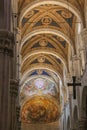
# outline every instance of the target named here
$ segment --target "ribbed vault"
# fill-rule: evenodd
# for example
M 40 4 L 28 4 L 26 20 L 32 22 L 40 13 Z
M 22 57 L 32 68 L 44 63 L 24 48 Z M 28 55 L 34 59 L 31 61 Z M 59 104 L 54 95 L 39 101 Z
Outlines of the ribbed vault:
M 19 0 L 19 15 L 18 26 L 21 31 L 21 41 L 19 46 L 20 56 L 20 64 L 21 62 L 20 69 L 21 73 L 20 80 L 20 92 L 21 112 L 21 116 L 22 122 L 27 123 L 33 124 L 34 123 L 48 123 L 53 122 L 58 120 L 62 111 L 63 104 L 61 102 L 61 96 L 65 97 L 64 102 L 67 101 L 67 97 L 68 97 L 67 93 L 66 82 L 65 83 L 67 73 L 69 72 L 69 63 L 70 53 L 71 55 L 70 49 L 75 55 L 76 51 L 76 47 L 75 43 L 76 37 L 75 38 L 77 24 L 79 23 L 82 27 L 86 25 L 83 22 L 84 19 L 83 14 L 84 0 L 42 0 L 44 1 L 38 0 Z M 49 110 L 50 106 L 51 108 L 49 112 Z M 51 112 L 54 111 L 54 113 Z

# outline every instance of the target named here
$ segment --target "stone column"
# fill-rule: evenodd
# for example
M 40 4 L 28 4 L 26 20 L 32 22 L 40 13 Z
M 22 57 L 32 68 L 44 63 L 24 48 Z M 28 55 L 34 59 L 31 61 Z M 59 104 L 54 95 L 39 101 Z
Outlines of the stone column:
M 86 57 L 85 51 L 85 47 L 82 47 L 80 50 L 81 63 L 81 67 L 82 71 L 81 69 L 82 73 L 85 69 L 85 63 L 86 59 L 85 55 Z
M 83 45 L 85 49 L 86 59 L 86 65 L 87 63 L 87 28 L 84 28 L 81 33 L 82 41 L 83 41 Z
M 0 29 L 3 29 L 11 31 L 11 14 L 12 16 L 11 12 L 12 14 L 11 4 L 11 0 L 0 0 Z
M 11 81 L 10 79 L 10 88 L 11 102 L 11 107 L 10 111 L 11 115 L 10 128 L 10 130 L 16 130 L 16 101 L 18 94 L 18 81 L 12 79 Z
M 87 28 L 87 0 L 83 1 L 85 2 L 84 5 L 84 9 L 85 7 L 84 11 L 85 17 L 85 21 L 86 25 L 85 25 Z
M 80 61 L 80 57 L 79 57 L 76 55 L 75 54 L 72 58 L 73 70 L 73 75 L 79 77 L 80 77 L 81 73 L 81 72 L 80 69 L 81 71 L 81 66 L 79 65 L 81 65 Z
M 0 130 L 9 130 L 10 124 L 10 64 L 11 58 L 13 55 L 14 38 L 13 34 L 8 31 L 2 30 L 0 30 Z
M 16 130 L 21 130 L 21 125 L 20 112 L 20 107 L 16 107 L 16 112 L 17 122 L 17 126 Z

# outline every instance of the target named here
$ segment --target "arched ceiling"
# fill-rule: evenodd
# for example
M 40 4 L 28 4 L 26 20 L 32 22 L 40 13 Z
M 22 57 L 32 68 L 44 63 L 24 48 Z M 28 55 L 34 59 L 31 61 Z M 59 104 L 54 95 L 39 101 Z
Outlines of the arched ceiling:
M 70 47 L 74 54 L 75 52 L 76 54 L 75 38 L 76 40 L 75 34 L 76 36 L 76 27 L 79 22 L 83 27 L 84 25 L 83 21 L 84 17 L 84 9 L 83 11 L 84 5 L 84 0 L 42 0 L 44 1 L 38 0 L 19 0 L 18 5 L 19 8 L 18 13 L 19 14 L 18 21 L 18 26 L 21 32 L 21 40 L 19 45 L 20 59 L 20 64 L 21 62 L 20 69 L 21 74 L 20 79 L 20 99 L 22 106 L 22 118 L 24 122 L 33 123 L 38 123 L 36 122 L 44 123 L 48 122 L 47 123 L 58 120 L 55 115 L 59 114 L 61 112 L 60 107 L 61 109 L 60 98 L 61 92 L 60 84 L 60 80 L 63 86 L 64 85 L 65 77 L 65 73 L 69 72 L 69 58 L 70 52 L 69 54 Z M 47 116 L 46 114 L 49 108 L 51 105 L 53 110 L 56 109 L 55 112 L 56 111 L 54 115 L 52 114 L 50 115 L 51 111 Z M 43 111 L 38 114 L 40 115 L 35 115 L 36 117 L 34 118 L 33 114 L 38 113 L 38 112 L 41 107 Z M 57 105 L 52 106 L 53 101 L 55 101 Z M 45 105 L 46 101 L 49 105 L 46 107 Z M 46 121 L 46 117 L 51 116 Z M 30 117 L 30 110 L 32 115 Z M 43 115 L 42 116 L 39 114 L 43 113 Z M 42 105 L 39 104 L 41 103 Z M 36 107 L 37 109 L 34 108 Z

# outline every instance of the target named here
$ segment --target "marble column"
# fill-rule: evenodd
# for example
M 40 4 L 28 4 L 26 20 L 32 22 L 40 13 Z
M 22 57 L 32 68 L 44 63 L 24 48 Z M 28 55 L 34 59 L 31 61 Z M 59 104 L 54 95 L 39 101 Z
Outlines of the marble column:
M 11 102 L 10 112 L 11 114 L 10 126 L 10 130 L 16 130 L 16 102 L 18 94 L 18 81 L 16 80 L 11 79 L 10 82 L 10 88 Z
M 10 70 L 11 72 L 10 65 L 11 58 L 13 55 L 13 51 L 14 41 L 14 37 L 12 33 L 8 31 L 2 30 L 0 30 L 0 130 L 9 130 L 10 126 L 10 72 L 11 74 Z
M 17 129 L 15 130 L 21 130 L 21 121 L 20 117 L 21 119 L 20 114 L 20 107 L 18 107 L 20 106 L 16 107 L 16 111 L 17 123 Z

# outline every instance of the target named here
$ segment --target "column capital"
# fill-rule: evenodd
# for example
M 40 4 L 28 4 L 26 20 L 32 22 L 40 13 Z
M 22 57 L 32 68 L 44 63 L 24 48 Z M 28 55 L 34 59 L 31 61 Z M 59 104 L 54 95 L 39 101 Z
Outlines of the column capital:
M 72 61 L 80 60 L 80 56 L 76 55 L 73 55 L 72 57 Z
M 71 81 L 71 77 L 72 78 L 70 73 L 67 73 L 66 77 L 67 81 Z
M 7 30 L 1 29 L 0 30 L 0 38 L 6 38 L 12 40 L 14 40 L 14 34 L 11 32 Z
M 11 79 L 10 82 L 10 91 L 11 95 L 17 96 L 18 94 L 18 84 L 19 84 L 17 80 Z
M 13 56 L 13 47 L 15 42 L 14 41 L 14 34 L 13 33 L 8 31 L 9 30 L 0 30 L 0 52 L 6 53 L 11 56 Z

